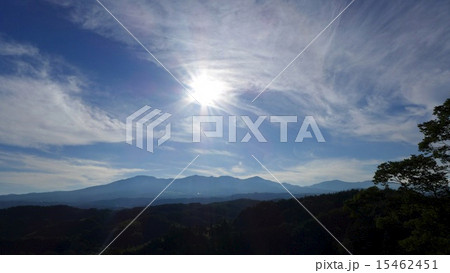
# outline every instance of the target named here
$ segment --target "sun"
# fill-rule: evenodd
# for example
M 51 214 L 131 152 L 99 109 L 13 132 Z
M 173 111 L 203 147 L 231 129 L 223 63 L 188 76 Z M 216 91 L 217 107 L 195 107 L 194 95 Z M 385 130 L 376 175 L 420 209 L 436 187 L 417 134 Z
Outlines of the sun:
M 219 102 L 222 98 L 225 87 L 224 83 L 218 80 L 212 78 L 207 75 L 201 75 L 194 78 L 189 85 L 192 91 L 192 95 L 198 103 L 199 102 L 202 106 L 210 106 L 214 105 Z

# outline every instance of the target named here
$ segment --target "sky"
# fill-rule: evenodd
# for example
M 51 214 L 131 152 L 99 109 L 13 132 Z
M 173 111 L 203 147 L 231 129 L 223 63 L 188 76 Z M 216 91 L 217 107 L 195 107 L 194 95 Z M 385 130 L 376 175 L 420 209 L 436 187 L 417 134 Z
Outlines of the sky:
M 19 1 L 0 1 L 0 194 L 69 190 L 102 184 L 137 175 L 148 175 L 167 178 L 175 177 L 198 155 L 197 159 L 180 175 L 231 176 L 243 178 L 257 176 L 275 180 L 255 159 L 256 158 L 280 181 L 298 185 L 308 185 L 334 179 L 352 182 L 371 180 L 378 164 L 390 160 L 399 160 L 417 152 L 417 143 L 422 138 L 416 124 L 432 119 L 433 107 L 443 103 L 450 94 L 450 1 L 355 0 L 349 7 L 349 0 L 249 1 L 149 1 L 73 0 Z M 165 125 L 170 124 L 171 138 L 150 152 L 125 142 L 126 118 L 146 105 L 172 115 L 154 131 L 156 138 L 163 136 Z M 202 124 L 201 142 L 193 143 L 193 116 L 223 116 L 223 137 L 208 137 L 207 132 L 215 131 L 213 124 Z M 299 142 L 294 141 L 306 116 L 312 116 L 325 140 L 320 143 L 311 125 L 305 127 L 312 137 Z M 287 123 L 287 142 L 280 142 L 280 123 L 270 122 L 271 116 L 297 116 L 297 122 Z M 243 120 L 254 122 L 264 115 L 259 130 L 267 142 L 261 143 Z M 237 116 L 236 142 L 229 141 L 229 116 Z

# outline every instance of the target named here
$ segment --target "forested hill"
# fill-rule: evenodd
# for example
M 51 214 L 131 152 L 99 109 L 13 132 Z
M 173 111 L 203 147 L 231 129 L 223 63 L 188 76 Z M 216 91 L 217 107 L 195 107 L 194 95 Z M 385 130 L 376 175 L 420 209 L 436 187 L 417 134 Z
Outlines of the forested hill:
M 259 201 L 241 199 L 227 202 L 207 204 L 174 204 L 151 207 L 125 232 L 111 246 L 104 254 L 347 254 L 344 250 L 295 200 Z M 449 198 L 436 199 L 408 191 L 381 190 L 376 187 L 361 191 L 355 190 L 309 197 L 299 199 L 353 254 L 450 254 L 449 215 Z M 81 209 L 64 206 L 39 207 L 35 206 L 24 206 L 0 210 L 0 254 L 98 254 L 143 208 L 117 210 Z

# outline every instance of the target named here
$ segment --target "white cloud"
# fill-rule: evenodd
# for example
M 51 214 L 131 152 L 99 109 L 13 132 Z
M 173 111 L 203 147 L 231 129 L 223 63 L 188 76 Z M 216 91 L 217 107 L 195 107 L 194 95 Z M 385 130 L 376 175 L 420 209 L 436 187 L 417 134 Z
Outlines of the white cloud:
M 11 42 L 6 42 L 3 37 L 0 36 L 0 55 L 7 56 L 20 56 L 24 55 L 31 56 L 36 56 L 39 54 L 39 50 L 35 47 L 30 45 Z
M 111 182 L 137 173 L 141 173 L 145 170 L 134 168 L 116 168 L 105 162 L 74 158 L 62 158 L 54 159 L 33 155 L 4 152 L 0 152 L 0 161 L 4 170 L 0 171 L 1 186 L 0 190 L 0 194 L 23 193 L 34 191 L 39 192 L 51 190 L 69 190 L 82 188 Z
M 274 175 L 280 181 L 304 186 L 305 185 L 309 185 L 324 181 L 335 180 L 335 179 L 350 182 L 357 182 L 371 180 L 377 165 L 381 163 L 379 160 L 361 160 L 341 158 L 329 158 L 327 159 L 316 159 L 303 164 L 283 167 L 280 169 L 272 170 L 270 166 L 266 166 Z M 258 175 L 267 179 L 274 179 L 267 173 L 262 172 Z
M 376 167 L 382 162 L 379 160 L 362 160 L 351 158 L 331 158 L 315 159 L 302 163 L 294 163 L 290 160 L 270 157 L 267 161 L 262 158 L 258 158 L 280 182 L 285 182 L 296 185 L 306 186 L 329 180 L 340 180 L 348 182 L 359 182 L 372 180 Z M 231 161 L 225 166 L 215 166 L 204 161 L 199 161 L 192 165 L 186 172 L 190 174 L 198 174 L 208 176 L 231 176 L 244 179 L 255 176 L 259 176 L 268 180 L 275 181 L 275 179 L 252 158 L 249 156 L 247 161 L 235 163 Z
M 40 54 L 38 49 L 30 45 L 0 39 L 0 54 L 8 56 L 4 60 L 9 62 L 12 73 L 5 73 L 0 75 L 0 130 L 0 143 L 26 147 L 39 147 L 49 145 L 80 145 L 101 142 L 122 142 L 124 126 L 122 122 L 111 117 L 105 112 L 89 105 L 83 101 L 82 96 L 87 94 L 88 88 L 84 82 L 82 76 L 78 75 L 76 71 L 62 61 L 53 59 Z M 73 72 L 72 74 L 62 73 L 62 68 Z M 22 59 L 24 55 L 28 59 Z
M 237 162 L 239 163 L 231 168 L 231 172 L 235 174 L 241 174 L 246 172 L 246 170 L 242 163 L 243 162 Z
M 431 3 L 418 2 L 413 4 L 391 1 L 357 2 L 336 21 L 271 87 L 255 104 L 248 105 L 252 98 L 319 32 L 323 29 L 349 1 L 239 1 L 215 2 L 191 1 L 187 6 L 175 1 L 102 1 L 171 71 L 186 83 L 192 75 L 203 70 L 209 71 L 234 88 L 230 91 L 231 103 L 235 109 L 251 111 L 255 113 L 298 111 L 315 116 L 318 122 L 335 134 L 343 133 L 371 140 L 383 140 L 415 142 L 420 136 L 415 124 L 430 117 L 432 107 L 443 102 L 448 93 L 450 67 L 447 65 L 450 53 L 449 36 L 448 3 Z M 96 2 L 86 5 L 65 0 L 64 6 L 70 8 L 70 19 L 85 28 L 126 44 L 138 52 L 141 56 L 154 62 L 112 18 Z M 411 106 L 421 110 L 410 113 Z
M 197 149 L 191 149 L 191 152 L 194 154 L 207 155 L 222 156 L 231 157 L 235 157 L 236 155 L 230 152 L 225 150 L 221 150 L 209 148 L 205 149 L 201 149 L 195 148 Z

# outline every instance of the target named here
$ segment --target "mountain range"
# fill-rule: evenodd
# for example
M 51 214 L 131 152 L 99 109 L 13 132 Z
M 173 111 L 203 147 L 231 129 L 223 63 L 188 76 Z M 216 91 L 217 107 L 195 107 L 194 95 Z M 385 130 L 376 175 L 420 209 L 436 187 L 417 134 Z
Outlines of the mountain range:
M 21 194 L 0 195 L 0 208 L 4 208 L 22 205 L 50 205 L 61 204 L 84 208 L 126 208 L 146 205 L 162 191 L 173 179 L 159 178 L 151 176 L 136 176 L 103 185 L 95 186 L 77 190 Z M 175 180 L 161 195 L 154 204 L 181 203 L 208 203 L 240 199 L 268 200 L 290 198 L 290 196 L 279 183 L 257 177 L 242 179 L 229 176 L 209 177 L 195 175 Z M 363 189 L 373 186 L 371 181 L 360 182 L 346 182 L 338 180 L 334 180 L 303 187 L 286 183 L 282 183 L 294 196 L 302 196 L 336 192 L 353 189 Z

